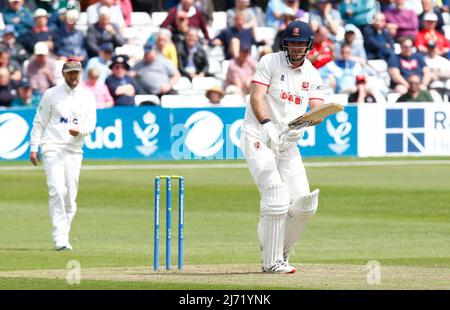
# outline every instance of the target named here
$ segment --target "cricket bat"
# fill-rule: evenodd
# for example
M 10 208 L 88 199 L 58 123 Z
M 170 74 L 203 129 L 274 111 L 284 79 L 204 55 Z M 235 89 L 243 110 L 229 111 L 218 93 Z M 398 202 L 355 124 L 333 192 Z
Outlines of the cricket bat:
M 289 122 L 287 127 L 280 132 L 280 137 L 284 134 L 291 130 L 296 129 L 296 130 L 314 125 L 321 120 L 326 117 L 341 111 L 345 108 L 343 106 L 335 103 L 328 103 L 312 109 L 304 114 Z

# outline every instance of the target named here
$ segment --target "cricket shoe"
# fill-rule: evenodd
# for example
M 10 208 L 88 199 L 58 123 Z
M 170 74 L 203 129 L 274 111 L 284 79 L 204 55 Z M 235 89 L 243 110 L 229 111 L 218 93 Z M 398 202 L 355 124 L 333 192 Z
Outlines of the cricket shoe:
M 56 251 L 69 251 L 73 249 L 71 245 L 69 244 L 65 244 L 67 245 L 58 246 L 54 247 L 56 248 Z
M 283 260 L 277 260 L 271 267 L 267 268 L 262 267 L 262 271 L 265 273 L 282 274 L 291 274 L 296 272 L 296 268 L 292 266 L 291 266 L 286 262 Z

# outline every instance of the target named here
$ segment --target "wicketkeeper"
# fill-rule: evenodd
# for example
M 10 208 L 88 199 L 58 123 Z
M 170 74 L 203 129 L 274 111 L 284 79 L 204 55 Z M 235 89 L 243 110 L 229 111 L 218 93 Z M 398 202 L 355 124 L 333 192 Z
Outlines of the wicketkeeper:
M 241 138 L 241 143 L 251 174 L 254 179 L 260 193 L 260 219 L 258 230 L 262 251 L 262 271 L 272 273 L 293 273 L 297 270 L 289 264 L 288 259 L 290 253 L 309 219 L 316 213 L 319 190 L 310 191 L 308 180 L 296 142 L 303 136 L 303 129 L 289 131 L 280 137 L 280 131 L 286 127 L 289 121 L 305 113 L 308 105 L 312 108 L 323 105 L 322 84 L 319 73 L 305 57 L 313 46 L 314 35 L 308 24 L 300 21 L 293 21 L 288 26 L 282 39 L 283 51 L 265 55 L 258 64 L 252 84 L 250 99 L 251 105 L 247 107 Z

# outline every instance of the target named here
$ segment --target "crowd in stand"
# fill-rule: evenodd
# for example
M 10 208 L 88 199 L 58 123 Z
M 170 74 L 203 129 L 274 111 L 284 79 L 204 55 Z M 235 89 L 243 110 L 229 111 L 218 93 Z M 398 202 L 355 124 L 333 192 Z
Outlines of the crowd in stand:
M 248 0 L 235 0 L 223 14 L 226 18 L 221 25 L 215 18 L 214 2 L 210 0 L 183 0 L 166 2 L 170 7 L 161 23 L 137 27 L 133 23 L 133 5 L 151 16 L 157 1 L 101 0 L 88 5 L 85 11 L 81 12 L 82 3 L 72 0 L 8 0 L 0 2 L 0 108 L 17 107 L 36 107 L 44 90 L 62 82 L 61 70 L 63 62 L 69 58 L 80 60 L 84 67 L 83 84 L 95 94 L 98 108 L 136 105 L 135 96 L 139 94 L 153 95 L 157 98 L 178 93 L 189 95 L 194 90 L 179 86 L 213 78 L 218 84 L 201 91 L 211 103 L 217 104 L 228 94 L 247 97 L 257 61 L 265 54 L 279 51 L 282 34 L 288 23 L 296 18 L 309 23 L 315 33 L 314 44 L 308 58 L 321 74 L 326 94 L 347 94 L 349 103 L 385 102 L 390 93 L 396 94 L 400 101 L 448 101 L 450 93 L 450 20 L 448 0 L 314 0 L 269 0 L 264 8 Z M 141 53 L 132 53 L 132 46 L 141 48 Z M 138 38 L 130 36 L 130 30 L 136 30 Z

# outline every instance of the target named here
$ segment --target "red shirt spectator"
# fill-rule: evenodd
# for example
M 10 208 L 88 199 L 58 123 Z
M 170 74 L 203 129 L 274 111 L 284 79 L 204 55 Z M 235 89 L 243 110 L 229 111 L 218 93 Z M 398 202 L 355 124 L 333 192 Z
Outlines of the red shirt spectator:
M 431 41 L 435 42 L 438 54 L 441 55 L 448 53 L 450 46 L 448 41 L 445 36 L 440 33 L 436 31 L 436 27 L 438 18 L 436 14 L 431 12 L 424 15 L 424 30 L 420 31 L 418 35 L 415 37 L 415 41 L 414 43 L 420 52 L 425 53 L 427 52 L 427 43 Z
M 320 68 L 329 62 L 333 60 L 333 53 L 334 47 L 332 42 L 328 38 L 328 32 L 327 27 L 321 26 L 316 33 L 313 48 L 307 57 L 311 62 L 316 69 Z
M 181 0 L 181 3 L 175 7 L 171 8 L 168 12 L 168 15 L 161 25 L 164 28 L 168 28 L 172 31 L 176 29 L 176 18 L 188 18 L 189 26 L 192 27 L 201 29 L 205 38 L 209 41 L 209 36 L 207 28 L 207 25 L 202 12 L 196 8 L 193 4 L 194 0 Z

